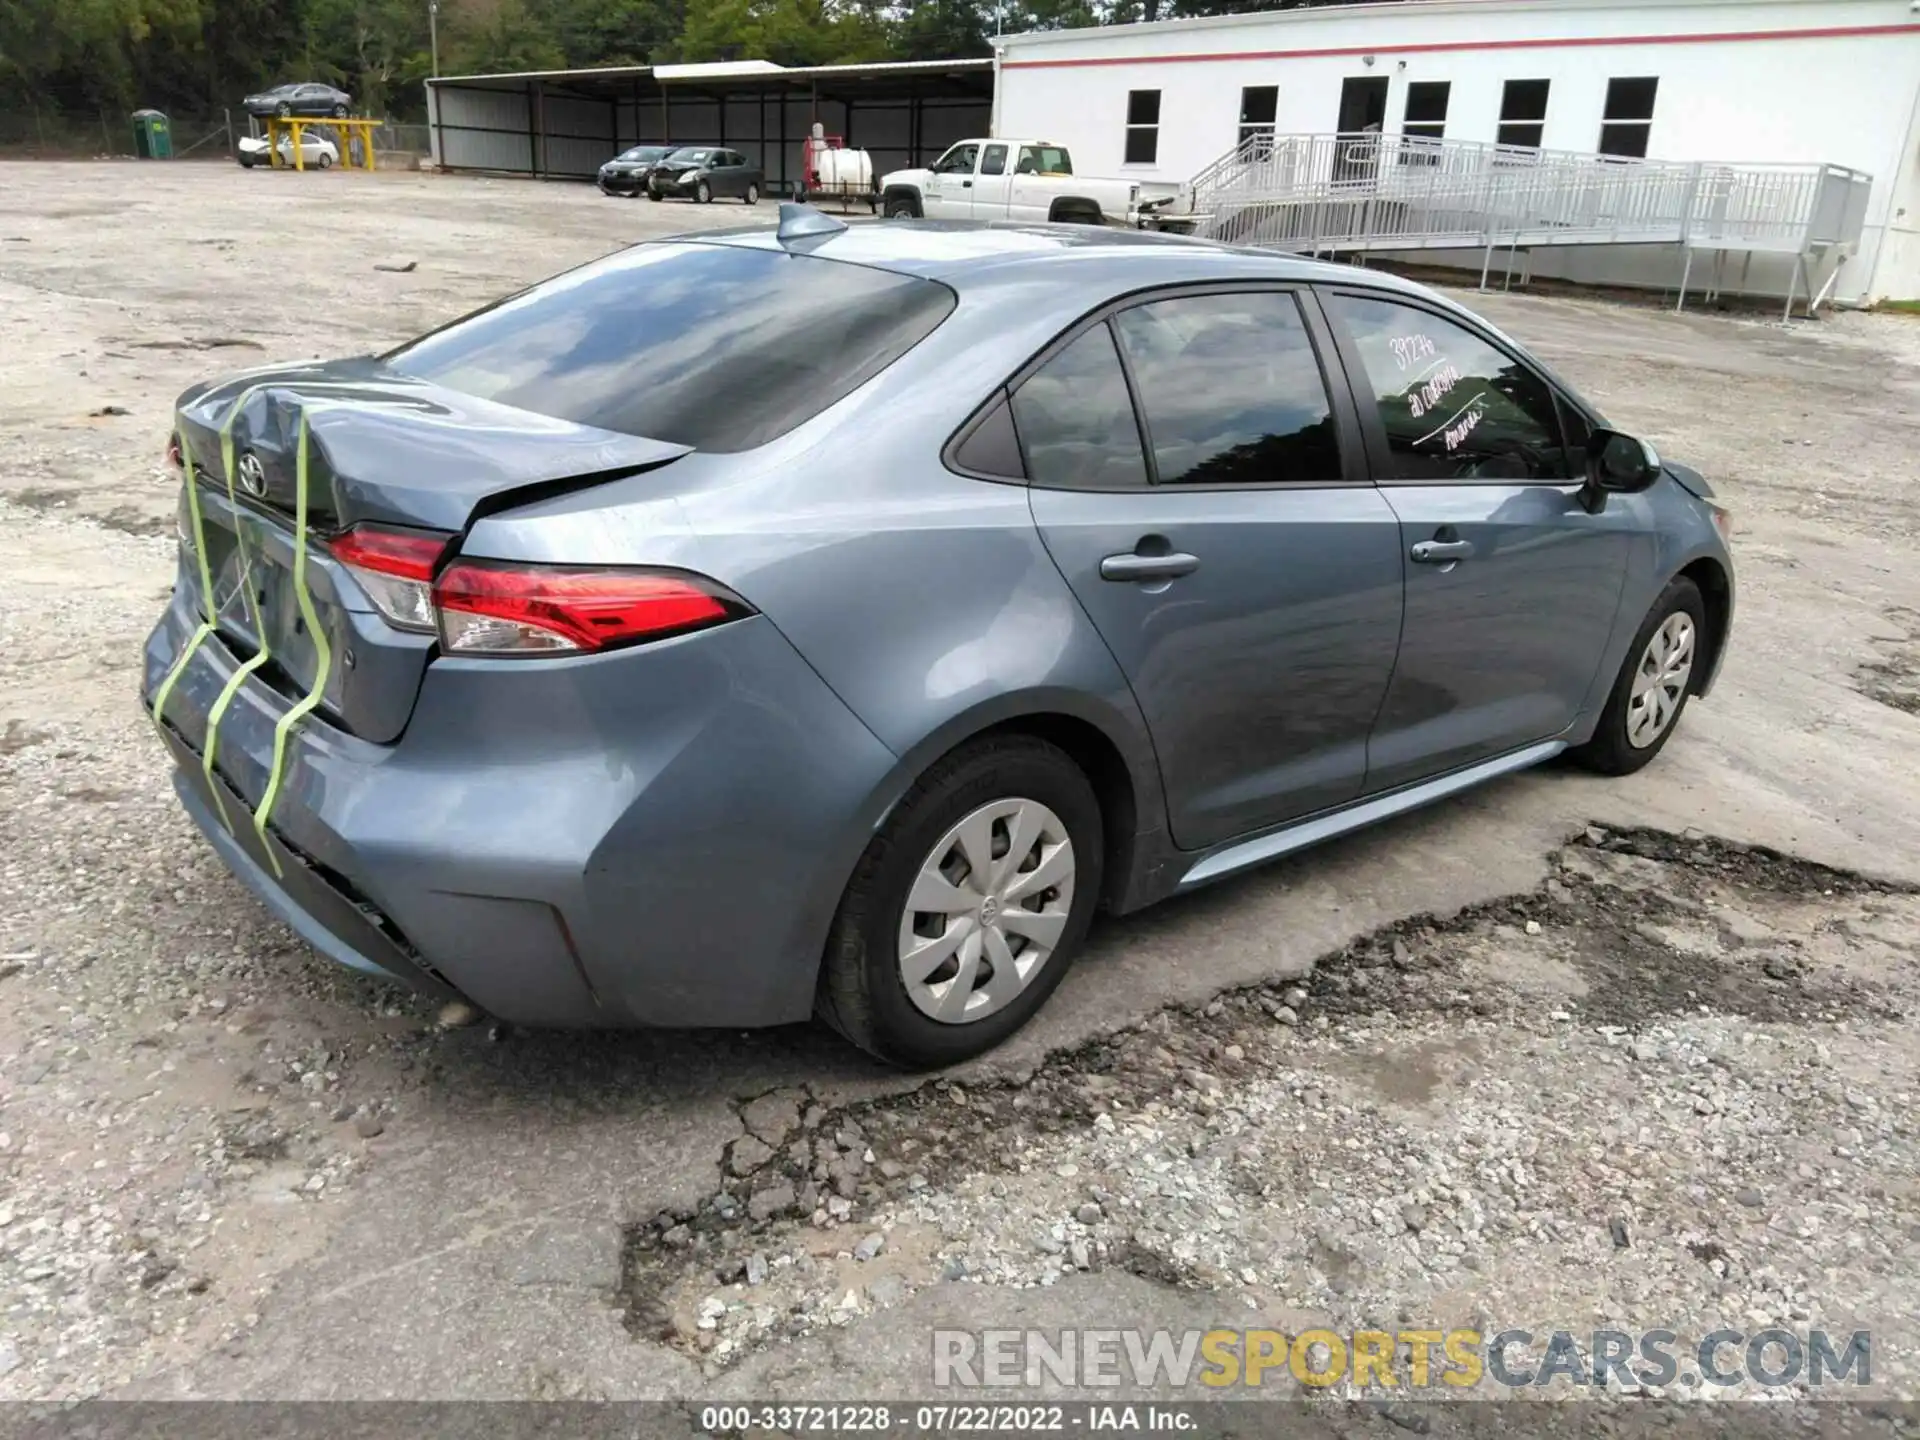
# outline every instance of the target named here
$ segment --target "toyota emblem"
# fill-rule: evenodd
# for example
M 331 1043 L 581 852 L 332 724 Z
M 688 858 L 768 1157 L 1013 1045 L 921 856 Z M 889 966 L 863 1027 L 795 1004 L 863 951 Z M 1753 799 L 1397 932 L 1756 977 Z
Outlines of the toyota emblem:
M 240 459 L 238 467 L 238 478 L 240 486 L 245 492 L 256 498 L 263 498 L 268 490 L 263 464 L 255 453 L 248 451 Z

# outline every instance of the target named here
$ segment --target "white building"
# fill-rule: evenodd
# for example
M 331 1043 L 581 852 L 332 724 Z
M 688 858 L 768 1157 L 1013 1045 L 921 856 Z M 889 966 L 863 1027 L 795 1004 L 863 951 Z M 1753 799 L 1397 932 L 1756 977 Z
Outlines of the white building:
M 1184 183 L 1258 129 L 1285 135 L 1367 130 L 1689 162 L 1825 162 L 1872 174 L 1864 237 L 1835 282 L 1835 297 L 1849 302 L 1920 298 L 1920 0 L 1405 0 L 1011 36 L 997 40 L 994 134 L 1043 137 L 1069 146 L 1082 173 L 1136 177 L 1148 190 Z M 1534 270 L 1581 281 L 1672 285 L 1678 268 L 1672 256 L 1613 247 L 1539 252 Z M 1754 273 L 1754 289 L 1785 289 L 1780 257 L 1766 257 Z

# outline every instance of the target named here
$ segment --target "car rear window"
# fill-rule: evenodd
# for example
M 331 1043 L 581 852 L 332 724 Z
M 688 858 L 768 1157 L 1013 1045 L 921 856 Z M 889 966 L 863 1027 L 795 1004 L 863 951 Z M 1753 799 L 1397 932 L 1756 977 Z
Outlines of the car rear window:
M 396 370 L 466 393 L 557 418 L 716 452 L 734 452 L 764 444 L 816 415 L 888 367 L 934 330 L 952 310 L 956 299 L 948 287 L 922 278 L 802 254 L 734 245 L 674 242 L 643 244 L 558 276 L 384 356 Z

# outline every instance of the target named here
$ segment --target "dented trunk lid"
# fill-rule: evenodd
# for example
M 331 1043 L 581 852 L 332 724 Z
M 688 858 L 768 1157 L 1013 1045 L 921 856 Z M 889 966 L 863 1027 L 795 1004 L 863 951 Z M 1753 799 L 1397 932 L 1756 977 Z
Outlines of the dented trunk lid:
M 401 374 L 373 358 L 258 371 L 186 392 L 177 406 L 179 435 L 197 473 L 204 542 L 220 635 L 244 659 L 269 650 L 253 677 L 291 698 L 306 694 L 321 671 L 321 648 L 302 614 L 293 580 L 299 428 L 304 415 L 307 429 L 307 588 L 329 653 L 321 708 L 335 725 L 370 742 L 392 742 L 404 729 L 435 646 L 434 637 L 397 630 L 384 621 L 350 574 L 328 554 L 327 539 L 361 523 L 460 533 L 483 514 L 665 465 L 690 447 L 604 430 L 483 400 Z M 183 553 L 182 583 L 200 590 L 200 567 L 192 553 Z M 231 439 L 231 477 L 224 433 Z

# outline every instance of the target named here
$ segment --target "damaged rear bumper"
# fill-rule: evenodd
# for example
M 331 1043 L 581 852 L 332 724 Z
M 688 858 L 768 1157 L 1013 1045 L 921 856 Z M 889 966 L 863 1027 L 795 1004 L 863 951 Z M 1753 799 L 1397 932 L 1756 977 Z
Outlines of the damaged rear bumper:
M 461 998 L 457 990 L 416 954 L 384 915 L 268 830 L 263 838 L 247 823 L 236 823 L 230 833 L 215 811 L 222 807 L 228 816 L 246 816 L 249 808 L 224 780 L 207 781 L 199 756 L 170 725 L 161 731 L 177 766 L 172 780 L 184 808 L 224 863 L 274 913 L 320 954 L 350 969 L 409 986 L 438 998 Z
M 525 1025 L 558 1027 L 747 1026 L 802 1020 L 811 1010 L 818 960 L 841 890 L 878 817 L 867 809 L 897 763 L 764 618 L 752 617 L 708 631 L 602 655 L 501 663 L 442 657 L 427 668 L 404 732 L 388 744 L 361 739 L 314 713 L 289 733 L 279 795 L 262 838 L 252 818 L 271 774 L 275 727 L 295 701 L 256 673 L 239 684 L 220 722 L 213 778 L 204 773 L 208 717 L 242 660 L 215 634 L 179 670 L 162 724 L 184 806 L 228 866 L 287 924 L 330 959 Z M 187 574 L 147 644 L 143 690 L 146 707 L 198 625 Z

